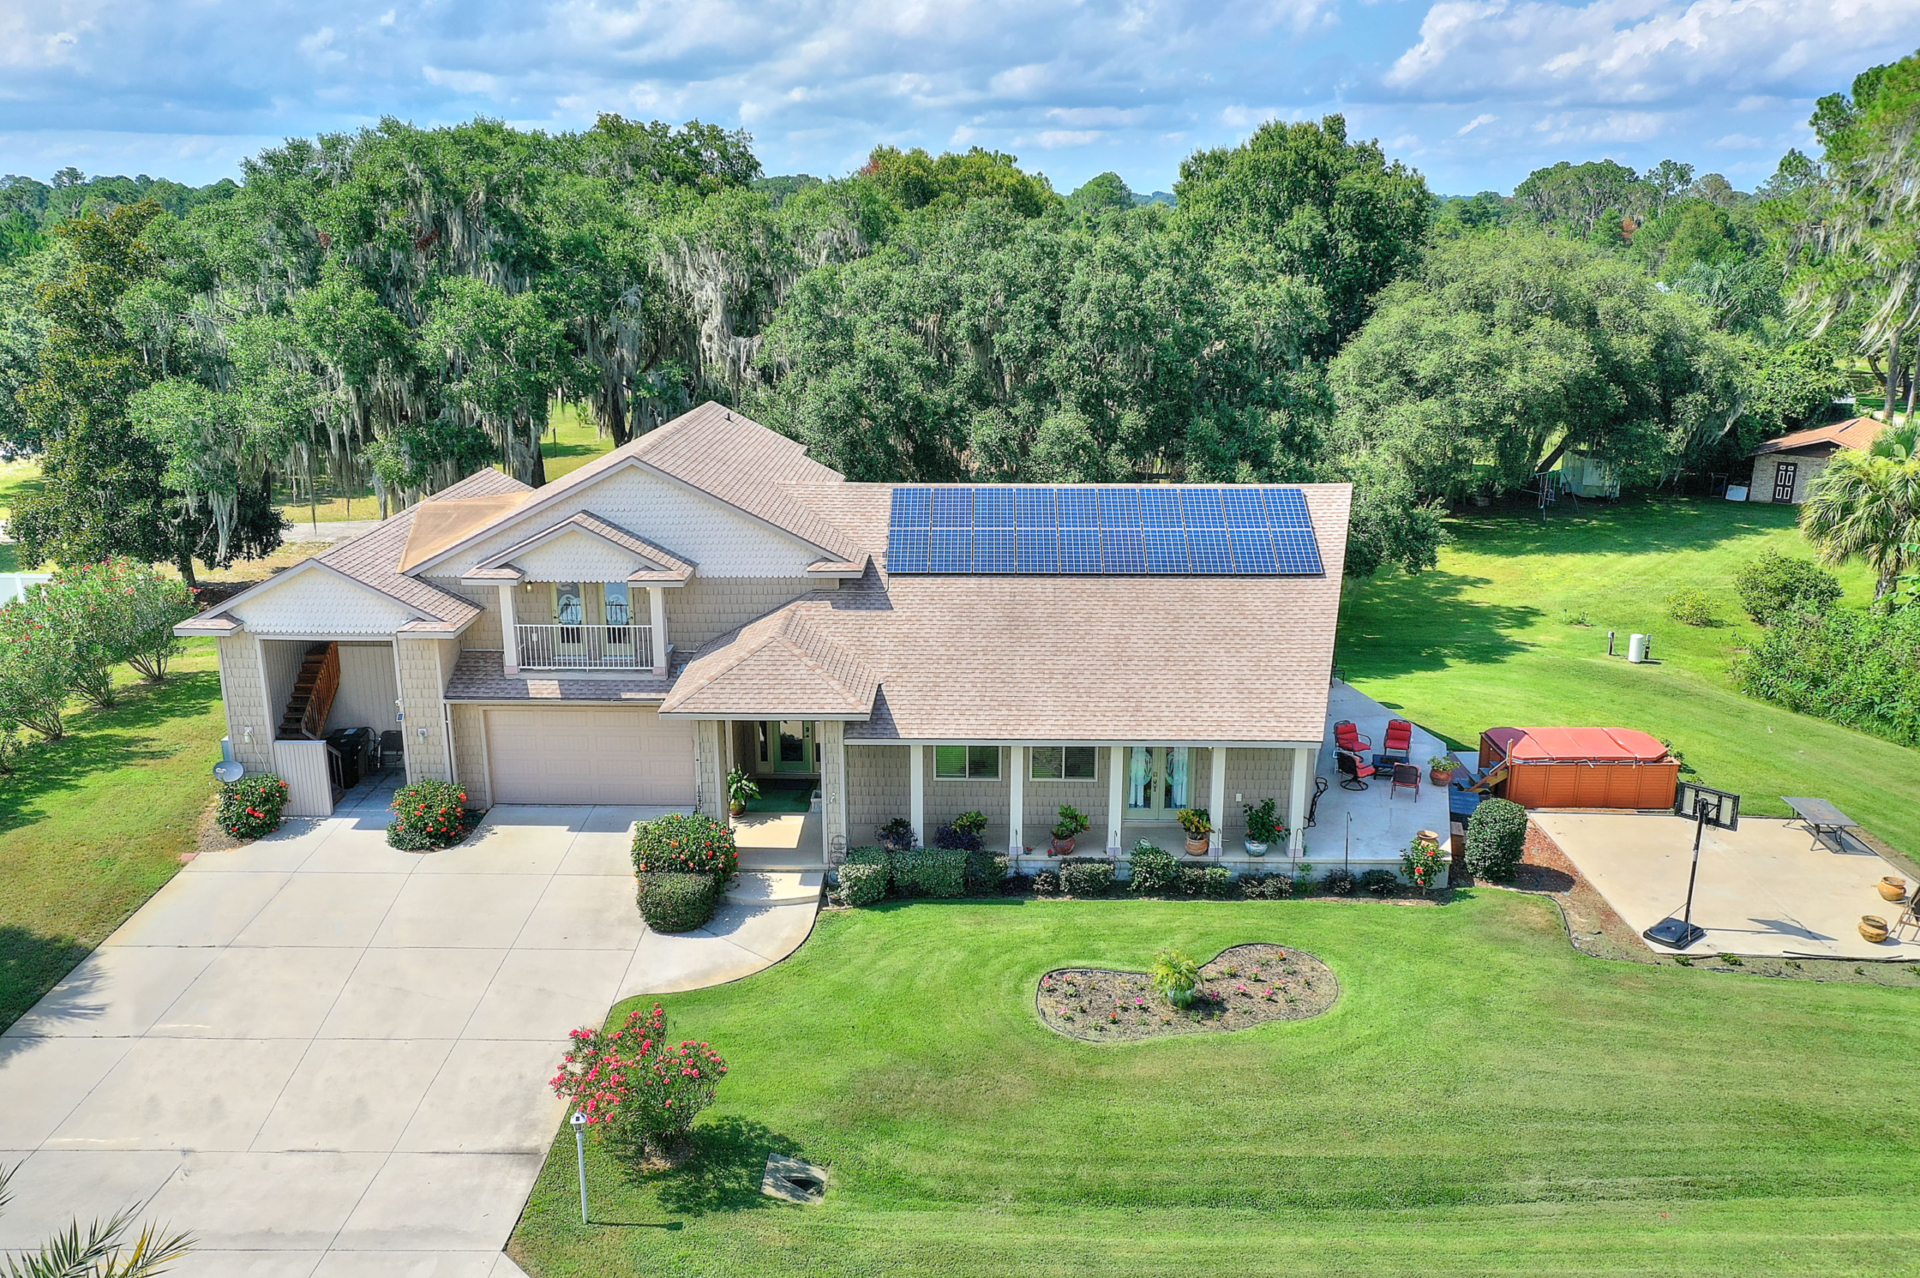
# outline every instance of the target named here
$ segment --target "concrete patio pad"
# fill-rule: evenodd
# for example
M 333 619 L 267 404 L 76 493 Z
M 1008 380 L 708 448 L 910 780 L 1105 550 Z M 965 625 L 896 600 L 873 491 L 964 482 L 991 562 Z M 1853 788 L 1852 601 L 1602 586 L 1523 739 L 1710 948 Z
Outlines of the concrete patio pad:
M 200 1244 L 177 1272 L 198 1278 L 524 1278 L 502 1251 L 565 1110 L 547 1087 L 569 1028 L 601 1020 L 617 996 L 688 989 L 746 976 L 788 955 L 810 934 L 818 901 L 780 902 L 772 881 L 744 885 L 747 904 L 725 904 L 707 929 L 675 937 L 649 934 L 637 914 L 628 848 L 630 825 L 664 810 L 609 807 L 496 807 L 467 845 L 432 854 L 399 853 L 384 844 L 389 788 L 373 785 L 353 794 L 331 819 L 290 821 L 274 837 L 197 858 L 0 1039 L 0 1166 L 18 1166 L 12 1204 L 0 1217 L 0 1250 L 33 1246 L 74 1218 L 105 1217 L 148 1199 L 143 1217 L 196 1233 Z
M 1877 944 L 1862 939 L 1857 926 L 1862 915 L 1876 915 L 1893 924 L 1902 907 L 1882 900 L 1874 888 L 1881 876 L 1902 873 L 1865 846 L 1850 842 L 1846 854 L 1815 845 L 1805 826 L 1787 820 L 1741 817 L 1737 831 L 1705 831 L 1691 918 L 1707 935 L 1684 952 L 1690 955 L 1723 953 L 1794 958 L 1833 958 L 1920 961 L 1920 945 L 1912 928 L 1900 939 Z M 1640 932 L 1683 908 L 1692 858 L 1693 821 L 1663 814 L 1534 811 L 1533 818 L 1631 927 Z M 1659 953 L 1676 952 L 1648 942 Z

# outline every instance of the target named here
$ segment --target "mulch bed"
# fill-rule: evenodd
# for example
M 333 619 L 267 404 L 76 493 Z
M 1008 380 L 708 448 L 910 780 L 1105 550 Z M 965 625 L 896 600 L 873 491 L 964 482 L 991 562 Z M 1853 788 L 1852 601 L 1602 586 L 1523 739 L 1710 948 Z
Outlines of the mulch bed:
M 1187 1009 L 1174 1008 L 1158 996 L 1146 974 L 1095 968 L 1055 969 L 1041 978 L 1035 999 L 1043 1024 L 1066 1036 L 1090 1042 L 1130 1041 L 1190 1034 L 1240 1030 L 1273 1021 L 1305 1019 L 1326 1012 L 1340 995 L 1337 978 L 1324 962 L 1304 951 L 1263 942 L 1232 946 L 1200 968 L 1201 996 Z

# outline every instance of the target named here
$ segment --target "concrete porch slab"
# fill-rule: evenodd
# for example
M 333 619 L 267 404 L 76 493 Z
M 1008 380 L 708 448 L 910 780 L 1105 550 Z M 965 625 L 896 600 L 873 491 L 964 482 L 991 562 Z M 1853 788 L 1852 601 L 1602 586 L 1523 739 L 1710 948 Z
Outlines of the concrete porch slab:
M 735 904 L 756 905 L 803 903 L 817 901 L 825 877 L 824 870 L 817 869 L 801 871 L 777 870 L 743 870 L 724 893 L 724 900 Z

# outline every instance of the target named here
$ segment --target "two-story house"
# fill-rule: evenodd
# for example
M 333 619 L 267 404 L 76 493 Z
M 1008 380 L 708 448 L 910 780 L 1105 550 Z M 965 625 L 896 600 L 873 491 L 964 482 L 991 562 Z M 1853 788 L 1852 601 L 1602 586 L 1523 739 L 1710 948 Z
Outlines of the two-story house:
M 730 768 L 819 790 L 823 856 L 901 815 L 922 833 L 970 808 L 986 813 L 994 845 L 1042 845 L 1062 803 L 1092 818 L 1084 843 L 1116 849 L 1168 828 L 1180 807 L 1208 807 L 1231 837 L 1240 800 L 1275 797 L 1297 839 L 1325 726 L 1350 496 L 1347 485 L 897 485 L 848 482 L 789 439 L 709 403 L 538 490 L 485 470 L 180 625 L 179 634 L 216 636 L 232 747 L 247 769 L 288 779 L 294 814 L 330 813 L 335 797 L 324 730 L 353 725 L 401 735 L 407 777 L 458 780 L 476 804 L 676 805 L 724 817 Z

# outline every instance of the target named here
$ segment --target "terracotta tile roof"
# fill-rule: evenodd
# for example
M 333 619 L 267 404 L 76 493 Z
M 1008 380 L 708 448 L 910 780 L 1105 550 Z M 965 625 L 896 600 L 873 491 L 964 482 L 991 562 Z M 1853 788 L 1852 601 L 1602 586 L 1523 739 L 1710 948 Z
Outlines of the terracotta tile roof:
M 608 679 L 570 677 L 560 672 L 525 672 L 510 677 L 504 673 L 502 652 L 495 650 L 469 650 L 462 652 L 449 678 L 444 700 L 451 702 L 536 701 L 658 703 L 671 687 L 671 679 L 656 679 L 638 672 L 634 678 Z
M 765 687 L 755 681 L 763 666 L 741 660 L 732 650 L 741 643 L 756 651 L 770 635 L 807 635 L 806 658 L 822 670 L 857 670 L 880 685 L 870 720 L 848 724 L 848 740 L 933 739 L 1115 741 L 1318 742 L 1323 734 L 1351 497 L 1350 485 L 1304 485 L 1326 572 L 1316 577 L 884 576 L 877 568 L 838 590 L 816 592 L 704 647 L 689 664 L 667 711 L 747 717 L 788 688 L 802 662 L 794 656 L 765 663 Z
M 517 579 L 522 575 L 510 566 L 510 561 L 532 548 L 570 529 L 575 529 L 600 538 L 654 564 L 656 568 L 638 570 L 628 577 L 628 581 L 685 581 L 693 574 L 694 565 L 658 545 L 588 512 L 581 512 L 543 529 L 494 556 L 479 567 L 464 574 L 462 580 Z
M 1844 421 L 1795 432 L 1760 444 L 1753 452 L 1754 456 L 1796 449 L 1826 443 L 1857 450 L 1867 449 L 1885 428 L 1885 423 L 1867 417 L 1856 417 Z

